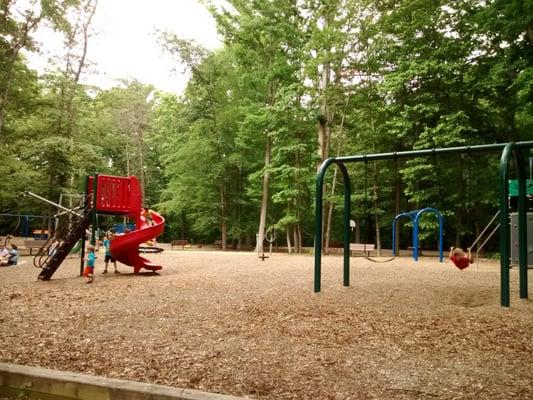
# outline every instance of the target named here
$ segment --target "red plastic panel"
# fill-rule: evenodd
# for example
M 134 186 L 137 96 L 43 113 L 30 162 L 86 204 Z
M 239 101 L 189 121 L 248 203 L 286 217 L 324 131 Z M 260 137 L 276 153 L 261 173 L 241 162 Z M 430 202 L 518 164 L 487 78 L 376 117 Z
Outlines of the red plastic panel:
M 163 267 L 139 255 L 139 244 L 155 238 L 163 233 L 165 220 L 162 216 L 154 211 L 151 212 L 153 225 L 145 225 L 141 227 L 137 224 L 137 230 L 122 235 L 118 235 L 111 241 L 110 250 L 112 255 L 120 262 L 130 266 L 134 267 L 134 272 L 138 273 L 141 268 L 155 271 L 159 270 Z
M 106 175 L 98 175 L 97 180 L 97 188 L 96 211 L 117 214 L 131 214 L 136 215 L 141 211 L 142 200 L 140 186 L 137 178 L 133 176 L 129 177 L 122 177 Z M 88 194 L 92 194 L 94 178 L 90 176 L 89 181 Z

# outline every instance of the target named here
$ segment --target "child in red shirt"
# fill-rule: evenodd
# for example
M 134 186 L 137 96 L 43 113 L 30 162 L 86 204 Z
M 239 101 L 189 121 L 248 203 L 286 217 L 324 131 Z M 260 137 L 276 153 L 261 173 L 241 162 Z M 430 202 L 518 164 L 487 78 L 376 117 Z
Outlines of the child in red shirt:
M 468 255 L 460 248 L 454 248 L 453 245 L 450 249 L 449 258 L 455 265 L 458 269 L 462 270 L 466 268 L 474 262 L 471 254 L 471 250 L 472 249 L 468 248 Z
M 95 249 L 94 245 L 89 245 L 87 249 L 88 252 L 86 260 L 86 266 L 83 272 L 83 275 L 86 279 L 86 283 L 88 283 L 89 284 L 93 282 L 94 278 L 94 271 L 96 258 L 95 253 Z

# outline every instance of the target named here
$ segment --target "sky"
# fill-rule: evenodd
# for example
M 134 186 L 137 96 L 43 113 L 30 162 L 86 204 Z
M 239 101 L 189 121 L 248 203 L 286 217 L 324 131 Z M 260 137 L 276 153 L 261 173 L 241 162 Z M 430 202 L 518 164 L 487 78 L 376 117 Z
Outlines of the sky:
M 157 30 L 168 30 L 182 38 L 193 39 L 210 49 L 222 46 L 217 35 L 215 22 L 203 5 L 196 0 L 99 0 L 97 10 L 92 23 L 94 36 L 90 38 L 87 57 L 91 64 L 82 78 L 83 83 L 96 85 L 105 89 L 118 85 L 117 78 L 134 78 L 144 83 L 153 84 L 157 89 L 180 94 L 185 86 L 189 77 L 170 55 L 165 53 L 157 43 Z M 40 43 L 41 54 L 28 55 L 30 65 L 41 73 L 45 70 L 51 57 L 61 55 L 61 37 L 47 28 L 40 28 L 33 37 Z

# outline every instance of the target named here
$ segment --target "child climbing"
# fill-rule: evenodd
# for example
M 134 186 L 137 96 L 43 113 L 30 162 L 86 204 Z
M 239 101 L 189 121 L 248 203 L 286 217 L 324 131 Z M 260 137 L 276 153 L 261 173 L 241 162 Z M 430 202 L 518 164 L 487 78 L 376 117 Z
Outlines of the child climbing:
M 141 217 L 145 218 L 144 219 L 144 221 L 148 226 L 152 226 L 153 224 L 153 211 L 150 209 L 146 207 L 143 207 L 141 213 Z
M 84 270 L 83 275 L 86 279 L 86 283 L 92 283 L 94 279 L 94 271 L 96 258 L 95 255 L 95 249 L 94 245 L 89 245 L 87 249 L 88 254 L 87 255 L 86 262 L 86 266 Z
M 466 268 L 474 262 L 472 257 L 470 248 L 467 249 L 468 253 L 467 255 L 465 251 L 460 248 L 454 248 L 453 245 L 450 249 L 449 258 L 455 265 L 458 269 L 462 270 Z

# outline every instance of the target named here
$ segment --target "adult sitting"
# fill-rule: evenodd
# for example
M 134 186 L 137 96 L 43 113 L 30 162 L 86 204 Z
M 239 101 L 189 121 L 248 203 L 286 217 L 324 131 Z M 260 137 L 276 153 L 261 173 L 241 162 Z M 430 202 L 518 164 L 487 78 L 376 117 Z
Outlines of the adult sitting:
M 11 244 L 11 249 L 8 254 L 8 255 L 1 259 L 0 260 L 0 266 L 4 266 L 17 265 L 18 259 L 18 248 L 15 244 Z

